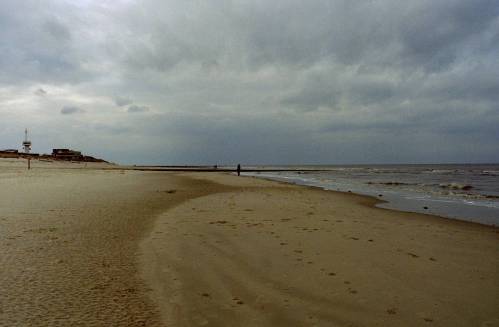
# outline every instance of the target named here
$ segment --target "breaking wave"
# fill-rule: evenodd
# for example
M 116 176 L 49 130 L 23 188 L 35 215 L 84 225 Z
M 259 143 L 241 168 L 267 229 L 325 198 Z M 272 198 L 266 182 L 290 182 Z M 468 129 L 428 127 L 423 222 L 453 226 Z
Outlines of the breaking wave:
M 439 184 L 439 187 L 444 189 L 459 190 L 463 190 L 465 191 L 473 189 L 473 186 L 471 185 L 455 183 L 449 183 L 447 184 Z

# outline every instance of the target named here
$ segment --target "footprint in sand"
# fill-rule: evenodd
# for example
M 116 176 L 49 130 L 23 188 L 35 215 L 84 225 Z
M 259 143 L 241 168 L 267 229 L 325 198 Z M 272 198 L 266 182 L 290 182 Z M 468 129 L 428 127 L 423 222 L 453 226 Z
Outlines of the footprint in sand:
M 413 258 L 419 258 L 419 256 L 413 253 L 409 252 L 407 254 Z
M 237 297 L 234 297 L 233 300 L 234 301 L 239 305 L 241 305 L 245 303 Z
M 225 224 L 228 222 L 224 220 L 217 220 L 219 221 L 214 221 L 208 223 L 210 224 Z
M 397 313 L 397 309 L 395 308 L 390 308 L 386 310 L 387 313 L 393 315 Z

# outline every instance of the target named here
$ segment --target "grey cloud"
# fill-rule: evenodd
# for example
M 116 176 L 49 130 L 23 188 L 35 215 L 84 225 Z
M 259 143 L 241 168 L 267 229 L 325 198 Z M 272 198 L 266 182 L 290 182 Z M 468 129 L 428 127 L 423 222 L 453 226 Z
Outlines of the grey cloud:
M 43 29 L 52 37 L 57 41 L 60 42 L 65 42 L 70 40 L 71 36 L 70 32 L 66 26 L 61 23 L 56 19 L 52 18 L 44 23 L 43 25 Z
M 499 62 L 495 63 L 486 63 L 480 63 L 468 64 L 460 70 L 441 74 L 427 79 L 425 84 L 421 91 L 425 97 L 430 97 L 439 101 L 458 101 L 469 102 L 470 105 L 475 105 L 482 102 L 499 103 L 499 80 L 496 73 L 499 69 Z
M 79 14 L 67 3 L 52 3 L 46 2 L 42 5 L 32 1 L 22 2 L 5 0 L 0 7 L 0 50 L 2 54 L 0 58 L 0 85 L 4 84 L 41 82 L 46 83 L 77 83 L 91 78 L 93 72 L 84 67 L 83 59 L 88 64 L 92 59 L 93 51 L 88 50 L 92 47 L 93 40 L 79 33 L 82 26 L 82 19 L 75 17 Z
M 52 1 L 45 2 L 4 0 L 0 9 L 0 113 L 8 112 L 13 104 L 26 112 L 26 118 L 43 118 L 39 130 L 49 130 L 54 109 L 69 103 L 81 103 L 93 109 L 75 119 L 74 133 L 88 136 L 87 147 L 94 147 L 110 159 L 131 162 L 135 159 L 176 163 L 216 161 L 289 162 L 392 162 L 426 160 L 497 161 L 498 126 L 499 78 L 499 7 L 494 0 L 406 0 L 353 1 L 337 0 L 213 1 L 209 2 L 158 0 L 112 2 L 104 6 L 91 1 L 85 3 Z M 23 98 L 28 90 L 30 94 L 41 85 L 51 93 L 42 100 Z M 15 115 L 2 115 L 3 124 L 14 124 Z M 130 140 L 126 151 L 117 147 L 125 136 Z M 122 111 L 109 104 L 109 94 L 118 96 L 112 100 Z M 89 137 L 86 126 L 93 126 L 94 137 Z M 82 113 L 80 108 L 65 113 Z M 53 131 L 52 139 L 62 138 Z
M 120 107 L 132 104 L 134 102 L 131 99 L 122 97 L 117 97 L 115 100 L 115 104 Z
M 402 54 L 404 63 L 409 64 L 408 60 L 412 60 L 414 64 L 421 65 L 432 71 L 436 71 L 448 68 L 458 57 L 462 51 L 466 49 L 471 38 L 479 36 L 496 21 L 499 14 L 499 7 L 495 0 L 482 0 L 480 1 L 441 1 L 432 3 L 431 6 L 424 2 L 413 10 L 400 27 L 403 50 Z
M 84 113 L 86 111 L 78 107 L 74 106 L 65 106 L 61 109 L 60 113 L 64 115 L 68 115 Z
M 170 6 L 179 11 L 192 12 L 193 19 L 172 18 L 174 23 L 154 15 L 148 22 L 153 32 L 148 37 L 136 39 L 135 47 L 123 47 L 129 50 L 126 63 L 137 69 L 169 70 L 181 63 L 192 62 L 202 63 L 208 60 L 227 65 L 234 64 L 248 65 L 253 69 L 270 64 L 309 65 L 325 58 L 333 59 L 343 64 L 350 65 L 365 63 L 380 65 L 386 67 L 396 65 L 402 68 L 426 67 L 431 70 L 448 68 L 459 56 L 458 48 L 466 48 L 470 40 L 484 32 L 497 18 L 498 10 L 494 0 L 474 1 L 413 1 L 402 3 L 398 1 L 360 1 L 352 2 L 321 0 L 307 3 L 293 0 L 257 1 L 245 3 L 237 2 L 230 6 L 221 3 L 216 6 L 196 6 L 191 3 L 173 4 L 168 2 L 155 10 L 167 11 Z M 157 7 L 158 3 L 149 1 L 150 8 Z M 240 57 L 240 63 L 232 62 Z M 215 37 L 222 32 L 223 38 Z
M 316 110 L 320 107 L 326 107 L 331 109 L 335 109 L 338 103 L 338 98 L 340 94 L 339 90 L 335 90 L 334 88 L 329 88 L 326 86 L 318 88 L 308 88 L 288 97 L 284 98 L 281 103 L 286 106 L 290 106 L 300 110 L 309 111 Z
M 304 73 L 301 89 L 288 96 L 283 98 L 281 104 L 306 111 L 316 110 L 320 108 L 339 109 L 346 106 L 358 106 L 377 105 L 385 103 L 394 97 L 396 93 L 404 93 L 404 83 L 398 83 L 394 81 L 394 77 L 387 74 L 382 74 L 364 73 L 358 70 L 352 72 L 341 68 L 335 67 L 321 66 L 321 70 L 308 75 Z
M 137 113 L 149 111 L 149 108 L 146 106 L 144 106 L 132 105 L 128 107 L 127 112 L 130 113 Z
M 37 89 L 34 93 L 34 94 L 39 96 L 43 96 L 47 95 L 47 91 L 46 91 L 42 88 Z
M 129 126 L 119 126 L 121 125 L 115 126 L 109 125 L 98 123 L 100 124 L 94 124 L 92 127 L 98 132 L 110 134 L 115 135 L 124 135 L 129 134 L 133 132 L 133 128 Z

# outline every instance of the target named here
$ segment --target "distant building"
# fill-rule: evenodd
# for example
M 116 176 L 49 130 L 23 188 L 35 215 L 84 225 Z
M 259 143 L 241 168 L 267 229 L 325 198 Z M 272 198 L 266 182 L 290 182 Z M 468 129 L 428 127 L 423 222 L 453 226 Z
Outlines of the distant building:
M 53 149 L 52 153 L 51 158 L 57 160 L 77 161 L 92 162 L 107 162 L 104 160 L 100 159 L 90 156 L 84 155 L 79 151 L 77 151 L 69 149 Z
M 80 151 L 76 151 L 68 149 L 53 149 L 52 153 L 52 157 L 59 160 L 78 161 L 83 161 L 84 157 L 81 153 Z
M 15 149 L 6 149 L 4 150 L 0 150 L 0 158 L 17 158 L 19 155 L 19 151 Z

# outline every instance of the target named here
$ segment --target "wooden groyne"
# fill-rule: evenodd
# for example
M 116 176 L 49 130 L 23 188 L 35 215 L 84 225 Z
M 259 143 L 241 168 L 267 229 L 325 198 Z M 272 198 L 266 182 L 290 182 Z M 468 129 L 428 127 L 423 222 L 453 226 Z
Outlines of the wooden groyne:
M 174 171 L 183 172 L 181 171 L 190 172 L 238 172 L 238 166 L 231 167 L 231 166 L 216 167 L 218 166 L 125 166 L 127 167 L 122 167 L 110 168 L 113 169 L 124 169 L 128 170 L 151 171 Z M 311 172 L 318 172 L 327 171 L 330 169 L 308 168 L 277 168 L 271 167 L 267 168 L 263 167 L 253 167 L 249 166 L 247 167 L 241 167 L 239 171 L 242 173 L 245 172 Z

